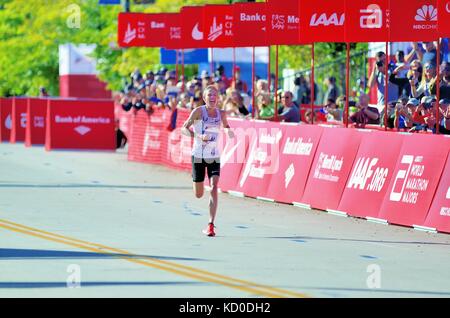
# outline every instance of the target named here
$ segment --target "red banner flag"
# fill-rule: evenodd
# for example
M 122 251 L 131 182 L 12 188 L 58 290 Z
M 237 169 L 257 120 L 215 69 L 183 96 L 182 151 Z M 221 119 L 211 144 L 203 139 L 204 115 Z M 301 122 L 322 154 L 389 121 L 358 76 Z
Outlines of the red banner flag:
M 345 23 L 346 41 L 349 42 L 383 42 L 388 41 L 389 33 L 390 21 L 389 0 L 346 0 L 346 19 Z
M 165 35 L 166 29 L 166 14 L 155 14 L 133 13 L 120 13 L 118 21 L 118 42 L 120 47 L 164 47 L 166 39 Z
M 450 0 L 439 0 L 437 1 L 438 5 L 438 32 L 440 37 L 450 37 Z
M 201 48 L 206 47 L 203 24 L 203 7 L 199 6 L 195 7 L 191 6 L 189 7 L 183 7 L 181 10 L 181 22 L 182 28 L 181 32 L 182 36 L 182 44 L 183 48 Z
M 203 14 L 204 22 L 205 42 L 207 43 L 206 47 L 233 47 L 234 27 L 234 11 L 233 6 L 229 5 L 208 5 L 204 7 Z
M 282 1 L 276 0 L 268 0 L 267 7 L 268 17 L 266 22 L 267 28 L 267 38 L 270 45 L 294 45 L 299 44 L 299 29 L 300 21 L 298 9 L 298 0 L 286 0 Z
M 182 34 L 181 18 L 180 14 L 176 13 L 170 13 L 166 15 L 166 41 L 165 48 L 170 49 L 179 49 L 183 48 L 182 45 Z
M 345 19 L 345 1 L 325 0 L 317 0 L 313 1 L 307 0 L 299 0 L 300 22 L 300 39 L 301 43 L 322 42 L 345 42 L 345 31 L 344 27 Z
M 266 3 L 242 3 L 234 5 L 234 19 L 235 23 L 234 44 L 237 47 L 260 46 L 265 46 L 268 44 L 266 36 L 267 36 L 267 27 L 266 23 L 267 19 L 266 8 Z
M 437 11 L 437 4 L 436 0 L 396 0 L 394 1 L 390 1 L 391 23 L 390 28 L 390 35 L 389 40 L 402 42 L 411 41 L 431 41 L 436 40 L 438 36 L 437 29 L 437 24 L 438 18 Z

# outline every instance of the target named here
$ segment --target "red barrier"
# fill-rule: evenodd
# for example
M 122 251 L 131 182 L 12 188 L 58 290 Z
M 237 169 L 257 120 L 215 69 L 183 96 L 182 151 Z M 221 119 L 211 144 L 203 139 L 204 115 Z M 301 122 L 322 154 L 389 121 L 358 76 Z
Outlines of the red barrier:
M 246 131 L 244 136 L 237 135 L 238 139 L 249 137 L 249 145 L 244 163 L 241 170 L 241 174 L 236 184 L 235 191 L 244 193 L 246 196 L 255 197 L 266 197 L 267 191 L 272 175 L 277 173 L 279 168 L 279 154 L 280 146 L 283 135 L 280 125 L 278 123 L 261 121 L 254 121 L 252 127 Z
M 428 215 L 424 224 L 425 226 L 437 229 L 439 231 L 450 233 L 450 153 L 449 155 L 442 176 L 430 209 Z
M 162 110 L 156 110 L 150 115 L 144 111 L 139 111 L 132 117 L 134 129 L 132 131 L 129 141 L 128 160 L 142 162 L 157 164 L 162 162 L 163 143 L 167 141 L 167 136 L 164 132 L 169 118 L 170 118 L 170 112 Z
M 360 146 L 338 208 L 339 211 L 343 211 L 352 216 L 377 218 L 380 210 L 381 205 L 393 174 L 403 141 L 403 135 L 397 134 L 373 131 L 375 132 L 359 132 L 363 135 Z
M 311 207 L 325 210 L 329 209 L 334 210 L 338 208 L 339 202 L 356 155 L 362 135 L 356 131 L 343 128 L 325 128 L 320 141 L 310 172 L 307 184 L 301 203 L 309 204 Z
M 28 102 L 26 98 L 13 98 L 12 105 L 11 118 L 12 122 L 10 139 L 10 143 L 23 142 L 25 141 L 25 134 L 27 115 L 27 104 Z
M 283 138 L 281 142 L 279 165 L 279 169 L 277 173 L 272 176 L 267 192 L 266 197 L 273 199 L 276 201 L 287 203 L 300 202 L 303 195 L 310 169 L 323 131 L 322 127 L 310 125 L 282 124 L 281 127 L 283 134 Z
M 7 141 L 9 142 L 10 138 L 12 123 L 11 115 L 12 109 L 12 99 L 6 98 L 0 98 L 0 142 Z
M 390 223 L 412 226 L 413 225 L 423 225 L 428 212 L 440 178 L 449 151 L 450 143 L 450 139 L 440 136 L 418 135 L 405 136 L 402 148 L 399 155 L 394 173 L 380 211 L 379 217 L 386 220 Z
M 27 116 L 26 123 L 25 142 L 25 146 L 29 147 L 33 145 L 45 145 L 45 121 L 47 109 L 47 99 L 33 98 L 28 98 L 27 105 Z
M 190 136 L 186 136 L 181 133 L 181 128 L 184 123 L 189 117 L 190 111 L 182 109 L 179 109 L 177 113 L 176 128 L 172 131 L 168 131 L 166 127 L 168 126 L 169 120 L 165 123 L 163 131 L 163 138 L 168 142 L 163 143 L 162 150 L 162 158 L 161 156 L 162 163 L 169 167 L 179 170 L 186 171 L 190 171 L 192 167 L 192 145 L 193 141 Z
M 222 136 L 224 143 L 224 148 L 221 152 L 221 176 L 219 184 L 219 188 L 223 191 L 235 191 L 247 153 L 249 138 L 245 136 L 253 126 L 253 122 L 252 121 L 233 118 L 229 118 L 228 121 L 230 126 L 235 134 L 235 138 L 231 139 L 224 136 L 224 133 Z
M 114 105 L 113 101 L 101 100 L 57 100 L 49 99 L 47 107 L 46 138 L 46 150 L 61 149 L 79 149 L 102 150 L 116 150 L 114 114 Z

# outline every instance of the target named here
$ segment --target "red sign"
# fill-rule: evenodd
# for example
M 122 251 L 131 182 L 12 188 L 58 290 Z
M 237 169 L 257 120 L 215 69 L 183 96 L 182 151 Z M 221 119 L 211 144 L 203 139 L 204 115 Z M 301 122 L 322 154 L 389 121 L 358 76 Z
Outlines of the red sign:
M 309 173 L 323 129 L 322 127 L 310 125 L 301 125 L 281 124 L 281 128 L 283 133 L 283 138 L 280 149 L 279 168 L 277 173 L 272 177 L 265 196 L 279 202 L 289 203 L 300 202 L 303 195 Z
M 182 48 L 182 34 L 181 17 L 179 13 L 171 13 L 166 15 L 166 41 L 165 48 L 170 49 L 178 49 Z
M 182 48 L 201 48 L 206 47 L 205 41 L 205 31 L 203 25 L 203 7 L 199 6 L 195 7 L 190 5 L 189 7 L 183 7 L 181 10 L 181 22 L 182 28 L 181 32 L 182 36 Z
M 273 175 L 278 173 L 279 169 L 279 154 L 280 146 L 283 134 L 279 124 L 265 121 L 255 121 L 252 129 L 248 129 L 245 136 L 237 136 L 238 140 L 249 136 L 250 141 L 245 160 L 235 189 L 239 192 L 243 192 L 246 196 L 255 197 L 261 196 L 264 197 L 267 195 L 267 190 Z
M 205 39 L 207 47 L 233 47 L 234 27 L 234 11 L 233 6 L 229 5 L 206 5 L 203 11 Z
M 13 98 L 12 105 L 11 118 L 12 122 L 10 139 L 10 143 L 23 142 L 25 141 L 25 133 L 27 117 L 27 98 Z
M 450 156 L 449 156 L 439 183 L 435 196 L 424 225 L 428 227 L 436 228 L 439 231 L 450 233 Z
M 219 183 L 219 188 L 223 191 L 228 191 L 232 190 L 236 191 L 239 177 L 246 157 L 249 141 L 248 133 L 253 129 L 253 122 L 246 120 L 233 118 L 229 118 L 228 121 L 234 133 L 235 137 L 231 139 L 222 134 L 222 144 L 225 146 L 221 150 L 221 176 Z
M 310 171 L 309 177 L 301 203 L 309 204 L 311 207 L 324 210 L 331 209 L 337 209 L 349 174 L 352 167 L 356 153 L 357 153 L 361 138 L 361 134 L 354 130 L 342 128 L 325 128 L 323 133 L 312 165 Z
M 233 5 L 234 9 L 235 32 L 234 33 L 234 45 L 237 47 L 260 46 L 268 46 L 267 37 L 267 18 L 266 3 L 239 3 Z
M 28 98 L 27 107 L 27 112 L 25 145 L 28 147 L 34 145 L 45 145 L 45 125 L 47 108 L 48 100 L 40 98 Z
M 338 210 L 346 212 L 351 216 L 366 217 L 378 217 L 379 211 L 391 179 L 403 141 L 403 135 L 391 133 L 379 132 L 360 132 L 362 135 L 361 143 L 339 205 Z
M 103 150 L 116 150 L 114 111 L 114 104 L 112 101 L 92 100 L 85 100 L 81 101 L 71 100 L 49 100 L 47 111 L 46 134 L 46 150 L 61 149 L 80 149 Z
M 268 17 L 266 22 L 267 28 L 267 34 L 268 42 L 272 45 L 295 45 L 299 43 L 299 29 L 300 21 L 298 7 L 298 0 L 286 0 L 282 1 L 276 0 L 269 0 L 267 7 Z
M 388 41 L 389 33 L 390 21 L 389 0 L 346 0 L 346 19 L 345 23 L 346 41 L 351 42 L 383 42 Z
M 11 114 L 12 108 L 12 99 L 8 98 L 0 98 L 0 142 L 4 141 L 8 141 L 9 143 L 12 124 Z
M 437 0 L 438 6 L 438 28 L 439 36 L 442 37 L 450 37 L 450 0 Z
M 345 31 L 344 27 L 345 21 L 345 1 L 325 0 L 317 0 L 313 1 L 307 0 L 299 0 L 300 20 L 300 39 L 301 43 L 321 42 L 345 42 Z
M 437 29 L 438 13 L 436 0 L 397 0 L 393 1 L 390 1 L 391 23 L 390 28 L 390 41 L 397 41 L 401 42 L 412 41 L 432 41 L 436 40 L 438 36 Z
M 441 175 L 448 153 L 450 144 L 450 140 L 442 136 L 418 135 L 404 136 L 404 142 L 387 192 L 380 210 L 379 218 L 384 219 L 391 223 L 411 226 L 423 224 L 427 215 Z
M 166 23 L 166 15 L 164 14 L 125 13 L 119 13 L 118 24 L 118 42 L 120 47 L 131 47 L 135 46 L 142 47 L 164 47 L 166 40 L 166 32 L 167 28 Z

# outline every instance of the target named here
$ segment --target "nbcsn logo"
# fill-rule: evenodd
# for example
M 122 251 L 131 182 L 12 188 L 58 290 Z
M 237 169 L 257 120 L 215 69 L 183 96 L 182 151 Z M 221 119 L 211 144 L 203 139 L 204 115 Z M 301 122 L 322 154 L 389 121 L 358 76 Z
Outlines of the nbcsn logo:
M 437 22 L 437 9 L 432 5 L 423 5 L 423 6 L 416 10 L 415 21 L 418 22 L 423 22 L 420 24 L 414 24 L 412 29 L 421 30 L 437 29 L 437 24 L 432 22 Z

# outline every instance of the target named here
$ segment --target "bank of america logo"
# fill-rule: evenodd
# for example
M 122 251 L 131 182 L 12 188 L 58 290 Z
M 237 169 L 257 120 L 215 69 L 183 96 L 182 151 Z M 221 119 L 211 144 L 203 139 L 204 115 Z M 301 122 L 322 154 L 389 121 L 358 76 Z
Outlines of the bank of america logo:
M 137 30 L 131 28 L 131 24 L 128 24 L 127 31 L 125 32 L 124 43 L 128 44 L 134 40 L 136 38 L 137 34 Z
M 437 21 L 437 9 L 432 5 L 423 5 L 422 7 L 417 10 L 415 18 L 416 21 Z
M 223 24 L 217 25 L 217 22 L 216 17 L 214 17 L 213 22 L 213 23 L 210 29 L 210 33 L 208 36 L 208 40 L 212 42 L 216 40 L 217 38 L 223 34 Z
M 78 133 L 83 136 L 90 132 L 92 130 L 88 127 L 84 126 L 79 126 L 74 129 L 77 133 Z

